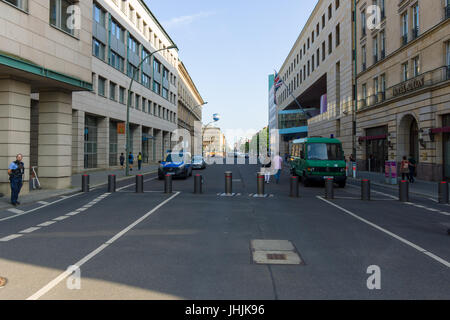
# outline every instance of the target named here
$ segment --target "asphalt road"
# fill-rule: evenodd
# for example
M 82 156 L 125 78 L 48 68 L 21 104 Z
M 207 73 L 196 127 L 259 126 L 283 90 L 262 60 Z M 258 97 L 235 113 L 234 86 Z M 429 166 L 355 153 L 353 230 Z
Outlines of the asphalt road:
M 8 278 L 7 286 L 0 288 L 0 299 L 269 299 L 450 299 L 450 236 L 446 233 L 450 219 L 450 206 L 439 204 L 434 200 L 411 195 L 410 203 L 400 203 L 393 191 L 373 186 L 372 202 L 359 201 L 359 186 L 350 184 L 344 189 L 335 188 L 335 200 L 323 200 L 324 188 L 320 185 L 308 188 L 300 187 L 300 198 L 289 198 L 289 175 L 284 171 L 280 184 L 266 184 L 267 197 L 255 199 L 257 165 L 216 165 L 195 173 L 204 175 L 204 195 L 193 195 L 193 178 L 173 180 L 173 194 L 162 194 L 163 182 L 157 180 L 155 174 L 145 175 L 144 194 L 134 194 L 134 180 L 118 182 L 119 191 L 108 195 L 106 187 L 98 187 L 90 192 L 18 207 L 22 212 L 0 211 L 0 276 Z M 258 264 L 253 261 L 251 240 L 289 240 L 304 263 L 294 265 Z M 224 197 L 224 173 L 227 169 L 233 172 L 233 197 Z M 368 289 L 369 266 L 379 267 L 379 289 Z M 79 266 L 80 278 L 69 269 L 73 265 Z

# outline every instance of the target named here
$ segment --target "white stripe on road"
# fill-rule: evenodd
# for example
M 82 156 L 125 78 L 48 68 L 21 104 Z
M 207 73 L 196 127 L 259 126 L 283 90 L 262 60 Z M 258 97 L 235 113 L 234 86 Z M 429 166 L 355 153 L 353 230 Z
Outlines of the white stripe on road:
M 66 219 L 70 217 L 65 215 L 63 216 L 62 216 L 52 219 L 56 221 L 61 221 Z
M 45 227 L 53 224 L 57 222 L 55 221 L 49 221 L 42 223 L 37 226 L 41 227 Z
M 79 268 L 102 251 L 113 243 L 127 232 L 133 228 L 148 217 L 153 213 L 170 201 L 180 194 L 176 193 L 161 203 L 143 216 L 124 229 L 109 240 L 90 253 L 86 256 L 73 265 Z M 71 275 L 73 271 L 67 271 L 67 270 L 61 274 L 27 299 L 28 300 L 36 300 L 43 296 L 51 290 L 67 277 Z
M 37 203 L 45 205 L 49 204 L 49 202 L 45 201 L 38 201 Z
M 130 184 L 120 188 L 117 188 L 116 191 L 119 191 L 136 185 L 137 184 L 134 183 Z M 142 181 L 145 182 L 151 181 L 157 179 L 157 177 L 155 177 Z
M 74 216 L 78 214 L 80 212 L 75 211 L 73 212 L 68 213 L 65 215 L 70 216 Z
M 423 248 L 385 229 L 353 213 L 348 210 L 333 203 L 325 199 L 318 195 L 317 198 L 335 207 L 353 217 L 371 226 L 376 229 L 385 233 L 394 238 L 426 255 L 439 262 L 449 268 L 450 268 L 450 262 L 447 261 L 429 252 Z
M 14 234 L 9 236 L 8 236 L 0 239 L 0 242 L 5 242 L 9 241 L 13 239 L 19 238 L 20 237 L 24 235 L 22 234 Z
M 30 233 L 40 229 L 40 227 L 32 227 L 27 229 L 26 229 L 19 232 L 20 233 Z
M 0 219 L 0 222 L 15 218 L 23 215 L 28 214 L 43 208 L 70 198 L 71 198 L 84 193 L 79 192 L 81 193 L 77 193 L 70 196 L 66 196 L 66 198 L 57 200 L 55 201 L 30 210 L 25 212 L 19 213 L 15 215 L 8 217 L 7 217 Z
M 7 211 L 18 214 L 22 214 L 25 212 L 22 210 L 14 208 L 9 208 L 11 209 L 7 209 Z

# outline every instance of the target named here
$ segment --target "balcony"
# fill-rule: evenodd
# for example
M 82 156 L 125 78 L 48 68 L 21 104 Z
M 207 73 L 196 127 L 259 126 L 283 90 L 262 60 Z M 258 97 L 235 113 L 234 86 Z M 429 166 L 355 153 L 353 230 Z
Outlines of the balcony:
M 419 27 L 417 26 L 413 28 L 412 31 L 412 38 L 413 40 L 417 38 L 418 38 L 419 34 Z
M 408 42 L 408 36 L 409 35 L 405 34 L 401 37 L 401 45 L 403 46 L 407 44 Z
M 406 81 L 401 82 L 389 88 L 387 88 L 385 92 L 380 92 L 376 95 L 372 95 L 366 99 L 359 100 L 358 104 L 358 108 L 369 107 L 382 102 L 397 98 L 412 92 L 428 87 L 430 87 L 445 81 L 450 80 L 450 66 L 444 66 L 439 68 L 426 72 Z

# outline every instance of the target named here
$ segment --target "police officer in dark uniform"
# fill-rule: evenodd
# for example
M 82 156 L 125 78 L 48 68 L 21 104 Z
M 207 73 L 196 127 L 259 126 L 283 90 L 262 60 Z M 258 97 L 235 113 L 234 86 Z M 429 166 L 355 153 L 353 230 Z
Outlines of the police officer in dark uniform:
M 8 170 L 11 188 L 11 204 L 15 206 L 19 205 L 18 197 L 23 184 L 24 167 L 24 163 L 22 161 L 23 157 L 21 153 L 16 156 L 16 160 L 9 165 Z

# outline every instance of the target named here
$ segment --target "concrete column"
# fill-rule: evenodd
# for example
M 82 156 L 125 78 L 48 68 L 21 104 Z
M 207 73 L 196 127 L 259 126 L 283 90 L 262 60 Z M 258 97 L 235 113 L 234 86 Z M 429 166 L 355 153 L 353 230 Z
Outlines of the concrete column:
M 163 155 L 165 155 L 167 150 L 167 149 L 171 149 L 170 132 L 164 131 L 163 131 Z
M 162 140 L 162 131 L 157 129 L 152 129 L 154 130 L 155 144 L 155 154 L 156 162 L 160 161 L 162 160 L 163 148 L 162 150 L 163 145 Z
M 97 145 L 97 168 L 109 168 L 109 132 L 110 120 L 109 116 L 104 118 L 98 118 Z
M 158 160 L 156 160 L 155 147 L 155 139 L 149 139 L 148 145 L 149 151 L 149 163 L 154 163 Z M 150 128 L 148 132 L 149 134 L 150 135 L 154 137 L 154 129 L 152 128 Z
M 73 110 L 72 113 L 72 172 L 77 173 L 83 171 L 84 167 L 84 139 L 85 117 L 85 111 Z
M 9 164 L 14 161 L 17 154 L 21 153 L 24 157 L 23 161 L 26 167 L 24 179 L 24 186 L 20 194 L 28 193 L 28 188 L 30 157 L 30 127 L 31 109 L 30 105 L 31 101 L 31 90 L 30 85 L 22 82 L 10 79 L 0 79 L 0 192 L 6 195 L 10 195 L 10 186 L 7 171 Z
M 31 111 L 30 134 L 30 168 L 34 166 L 34 167 L 38 167 L 38 146 L 39 124 L 39 101 L 37 97 L 37 100 L 31 100 Z
M 55 91 L 51 92 L 40 92 L 39 117 L 39 148 L 38 161 L 40 181 L 43 188 L 52 189 L 58 189 L 69 188 L 71 184 L 72 146 L 72 94 L 60 91 Z
M 133 145 L 133 153 L 137 162 L 137 154 L 138 156 L 139 152 L 142 152 L 142 125 L 135 125 L 133 131 L 132 130 L 131 142 Z

